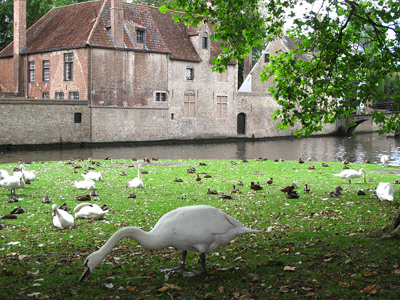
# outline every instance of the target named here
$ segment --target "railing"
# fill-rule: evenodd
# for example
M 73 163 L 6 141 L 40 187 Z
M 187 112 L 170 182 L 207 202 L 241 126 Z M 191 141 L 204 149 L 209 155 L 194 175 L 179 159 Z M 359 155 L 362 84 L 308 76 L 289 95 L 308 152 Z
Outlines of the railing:
M 391 111 L 397 111 L 397 113 L 400 109 L 400 105 L 398 103 L 394 103 L 390 101 L 386 101 L 388 102 L 379 102 L 374 105 L 374 107 L 375 109 Z

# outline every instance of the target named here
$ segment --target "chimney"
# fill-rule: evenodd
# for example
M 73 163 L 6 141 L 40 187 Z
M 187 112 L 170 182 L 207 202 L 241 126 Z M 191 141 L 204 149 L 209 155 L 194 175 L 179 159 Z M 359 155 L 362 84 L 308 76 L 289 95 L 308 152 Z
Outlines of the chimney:
M 13 57 L 14 63 L 14 92 L 22 97 L 24 84 L 23 83 L 24 76 L 23 69 L 23 65 L 22 58 L 20 54 L 21 50 L 26 46 L 26 0 L 14 0 L 14 21 L 13 19 L 14 31 Z
M 124 46 L 124 42 L 123 35 L 124 31 L 123 26 L 124 13 L 123 8 L 123 1 L 121 0 L 111 0 L 111 34 L 114 40 L 115 44 L 116 47 L 123 48 Z
M 244 66 L 243 73 L 243 80 L 244 82 L 250 72 L 252 68 L 252 50 L 251 50 L 249 55 L 245 58 L 244 58 L 243 62 Z

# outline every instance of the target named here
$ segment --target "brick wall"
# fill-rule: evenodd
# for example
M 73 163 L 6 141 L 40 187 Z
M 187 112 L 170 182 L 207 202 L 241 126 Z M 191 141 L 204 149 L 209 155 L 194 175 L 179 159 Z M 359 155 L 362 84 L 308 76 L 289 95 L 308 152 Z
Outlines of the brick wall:
M 5 93 L 13 93 L 14 91 L 14 73 L 13 58 L 11 57 L 9 58 L 4 58 L 0 59 L 0 96 Z
M 0 145 L 15 144 L 40 144 L 63 143 L 74 143 L 89 142 L 90 134 L 90 115 L 87 101 L 28 100 L 20 99 L 0 99 Z M 75 119 L 75 113 L 81 113 L 81 123 L 74 123 Z

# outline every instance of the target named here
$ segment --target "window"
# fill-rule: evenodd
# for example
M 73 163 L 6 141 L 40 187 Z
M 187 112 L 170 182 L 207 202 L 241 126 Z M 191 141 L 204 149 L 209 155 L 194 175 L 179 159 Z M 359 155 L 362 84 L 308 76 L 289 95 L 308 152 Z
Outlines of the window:
M 227 118 L 227 96 L 217 96 L 217 118 Z
M 145 34 L 144 30 L 137 29 L 136 31 L 137 37 L 137 39 L 136 39 L 138 43 L 144 43 L 144 32 Z
M 193 93 L 185 93 L 184 98 L 184 117 L 193 118 L 195 117 L 195 94 Z
M 44 92 L 43 94 L 42 92 L 42 98 L 45 99 L 49 99 L 49 93 L 48 92 Z
M 202 39 L 202 49 L 207 49 L 208 47 L 208 36 L 203 36 Z
M 43 63 L 43 69 L 42 67 L 43 72 L 43 76 L 42 80 L 46 82 L 49 81 L 49 71 L 50 65 L 49 67 L 49 62 L 48 60 L 44 60 Z
M 226 72 L 220 73 L 218 71 L 217 76 L 217 82 L 227 82 L 228 74 L 228 68 L 226 68 L 225 71 Z
M 67 81 L 72 81 L 73 79 L 73 53 L 65 53 L 64 56 L 64 80 Z
M 81 123 L 82 121 L 82 113 L 74 113 L 74 123 Z
M 79 100 L 79 92 L 69 92 L 69 99 L 72 100 Z
M 270 61 L 269 56 L 269 54 L 264 54 L 264 62 L 267 63 Z
M 29 82 L 34 82 L 35 80 L 35 66 L 34 62 L 29 62 Z
M 190 67 L 186 68 L 186 80 L 193 80 L 194 78 L 194 69 L 192 68 L 188 68 Z
M 64 99 L 64 92 L 55 92 L 55 99 Z
M 164 92 L 156 92 L 156 96 L 155 100 L 159 102 L 162 101 L 160 102 L 165 102 L 166 100 L 166 93 Z

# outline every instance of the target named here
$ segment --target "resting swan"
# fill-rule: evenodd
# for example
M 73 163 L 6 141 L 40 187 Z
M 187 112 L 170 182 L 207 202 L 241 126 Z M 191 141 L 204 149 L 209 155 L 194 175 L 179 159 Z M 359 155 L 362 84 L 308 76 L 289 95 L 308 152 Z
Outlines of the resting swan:
M 3 178 L 9 177 L 9 173 L 5 170 L 4 169 L 0 169 L 0 180 L 5 179 Z
M 89 172 L 85 174 L 81 174 L 84 178 L 85 180 L 102 181 L 102 176 L 100 172 L 90 171 Z
M 133 188 L 144 188 L 144 186 L 143 182 L 141 178 L 142 169 L 142 165 L 140 163 L 138 166 L 138 177 L 135 178 L 130 181 L 129 180 L 128 187 Z
M 89 179 L 89 180 L 76 181 L 74 182 L 75 186 L 77 189 L 94 190 L 95 188 L 95 183 L 94 181 Z
M 364 184 L 366 182 L 365 171 L 362 167 L 359 171 L 358 171 L 351 169 L 347 169 L 343 171 L 338 174 L 332 174 L 335 176 L 339 177 L 343 179 L 347 179 L 349 180 L 349 184 L 351 184 L 351 179 L 358 178 L 362 176 L 363 176 L 364 180 Z
M 162 216 L 151 231 L 146 232 L 136 227 L 126 227 L 119 230 L 113 234 L 110 238 L 98 251 L 94 252 L 87 257 L 84 266 L 84 271 L 80 279 L 81 282 L 97 267 L 116 244 L 120 240 L 124 238 L 130 238 L 134 239 L 147 248 L 154 250 L 162 249 L 168 247 L 172 247 L 183 251 L 182 256 L 182 260 L 179 269 L 183 271 L 187 251 L 196 251 L 200 253 L 202 272 L 206 274 L 205 255 L 221 246 L 228 244 L 233 239 L 247 233 L 254 233 L 260 231 L 246 227 L 234 218 L 214 207 L 206 205 L 196 205 L 194 206 L 182 207 L 169 212 Z
M 108 210 L 104 211 L 102 209 L 99 205 L 90 203 L 81 203 L 74 208 L 75 216 L 76 219 L 91 219 L 98 220 L 103 219 L 103 218 L 108 212 Z
M 56 204 L 53 204 L 52 207 L 54 217 L 53 218 L 53 222 L 54 226 L 59 227 L 57 228 L 63 229 L 74 226 L 74 218 L 72 215 L 65 211 L 61 209 L 58 209 Z
M 24 176 L 25 181 L 29 180 L 30 181 L 35 181 L 36 179 L 36 172 L 34 170 L 30 171 L 26 171 L 24 166 L 25 165 L 21 164 L 20 165 L 21 172 Z
M 385 200 L 389 201 L 393 201 L 394 199 L 394 190 L 392 186 L 389 182 L 380 182 L 376 190 L 376 194 L 379 200 L 381 201 L 385 201 Z

